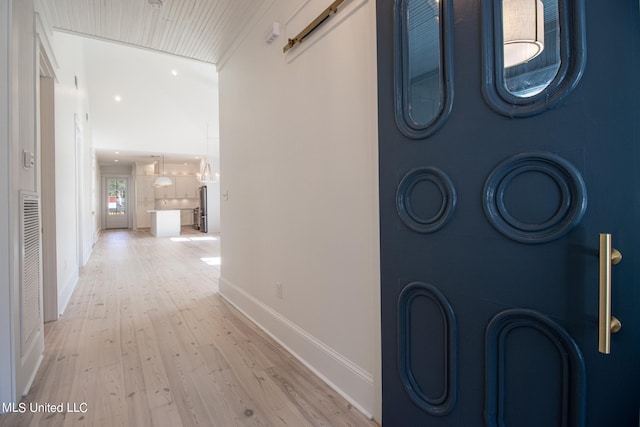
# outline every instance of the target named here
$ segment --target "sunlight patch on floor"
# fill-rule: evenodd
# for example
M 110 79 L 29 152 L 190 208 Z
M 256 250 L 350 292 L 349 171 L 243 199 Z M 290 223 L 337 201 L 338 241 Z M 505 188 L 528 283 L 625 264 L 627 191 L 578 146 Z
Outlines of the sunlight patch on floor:
M 221 257 L 207 257 L 205 258 L 201 258 L 201 260 L 209 265 L 216 266 L 222 265 L 221 264 Z
M 176 237 L 170 238 L 170 240 L 175 242 L 196 241 L 216 241 L 219 239 L 216 237 L 206 236 L 204 237 Z

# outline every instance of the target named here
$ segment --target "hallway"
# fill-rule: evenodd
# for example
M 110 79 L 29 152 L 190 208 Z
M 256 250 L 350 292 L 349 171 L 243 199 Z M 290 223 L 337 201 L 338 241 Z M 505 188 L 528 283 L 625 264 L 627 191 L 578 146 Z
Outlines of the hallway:
M 185 228 L 180 239 L 154 238 L 147 232 L 118 230 L 103 232 L 88 263 L 81 272 L 80 280 L 64 315 L 60 320 L 45 325 L 46 352 L 30 393 L 11 414 L 0 416 L 0 427 L 37 425 L 140 426 L 375 426 L 334 391 L 216 294 L 219 271 L 220 240 Z

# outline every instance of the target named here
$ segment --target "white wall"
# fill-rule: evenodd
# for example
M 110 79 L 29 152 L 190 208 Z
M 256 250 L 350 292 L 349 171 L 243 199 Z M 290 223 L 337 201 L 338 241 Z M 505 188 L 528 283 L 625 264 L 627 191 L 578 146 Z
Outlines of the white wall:
M 220 233 L 220 206 L 221 200 L 219 176 L 215 182 L 207 182 L 202 184 L 207 186 L 207 217 L 208 233 Z M 215 137 L 215 142 L 210 144 L 215 150 L 216 155 L 209 156 L 207 160 L 209 161 L 214 176 L 220 169 L 219 146 L 219 139 Z
M 92 228 L 93 232 L 92 241 L 94 245 L 97 241 L 101 230 L 101 206 L 102 194 L 100 186 L 101 180 L 101 173 L 94 150 L 92 150 L 91 166 L 92 180 L 91 210 L 92 212 Z
M 96 232 L 96 222 L 94 212 L 94 200 L 95 184 L 91 124 L 87 117 L 89 106 L 87 89 L 88 85 L 88 76 L 86 71 L 84 49 L 81 39 L 64 33 L 54 32 L 52 42 L 54 51 L 60 68 L 56 70 L 57 80 L 55 87 L 55 125 L 56 217 L 58 288 L 59 312 L 62 314 L 77 283 L 80 266 L 88 259 Z M 82 140 L 80 150 L 76 148 L 76 119 Z M 78 164 L 83 165 L 79 170 Z M 76 77 L 78 84 L 76 88 Z
M 83 241 L 82 246 L 82 265 L 87 263 L 92 252 L 93 247 L 96 242 L 99 230 L 99 225 L 98 221 L 99 213 L 96 203 L 100 195 L 100 190 L 95 179 L 97 168 L 97 163 L 95 153 L 92 142 L 91 126 L 85 126 L 84 131 L 84 144 L 81 160 L 82 166 L 80 178 L 82 183 L 82 192 L 80 217 L 83 222 L 82 231 L 82 237 Z
M 336 15 L 342 22 L 322 37 L 311 36 L 291 53 L 299 56 L 289 62 L 281 50 L 287 39 L 282 36 L 269 46 L 263 39 L 272 22 L 285 23 L 302 1 L 276 1 L 219 69 L 220 102 L 222 275 L 219 289 L 223 295 L 266 329 L 363 411 L 380 417 L 379 376 L 379 288 L 377 154 L 377 118 L 375 2 L 366 1 L 350 15 Z M 276 282 L 282 283 L 282 299 L 277 297 Z

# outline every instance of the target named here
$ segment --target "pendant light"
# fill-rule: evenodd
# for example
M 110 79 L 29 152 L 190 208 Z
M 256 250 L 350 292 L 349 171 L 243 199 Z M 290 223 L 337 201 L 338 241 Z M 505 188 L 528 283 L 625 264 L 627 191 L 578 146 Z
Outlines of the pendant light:
M 173 185 L 173 184 L 172 180 L 168 177 L 164 175 L 164 155 L 162 155 L 162 167 L 160 176 L 157 177 L 153 182 L 152 186 L 156 188 L 162 188 L 167 187 Z
M 207 162 L 204 168 L 204 170 L 201 177 L 201 181 L 204 182 L 208 182 L 213 181 L 213 176 L 211 171 L 211 167 L 209 162 Z
M 544 50 L 544 6 L 541 0 L 503 0 L 502 4 L 503 20 L 504 58 L 504 67 L 507 68 L 524 63 L 538 56 Z
M 206 157 L 203 164 L 201 162 L 201 176 L 200 181 L 204 183 L 214 181 L 214 180 L 209 159 L 209 124 L 207 124 L 206 129 L 206 136 L 205 140 L 206 144 Z

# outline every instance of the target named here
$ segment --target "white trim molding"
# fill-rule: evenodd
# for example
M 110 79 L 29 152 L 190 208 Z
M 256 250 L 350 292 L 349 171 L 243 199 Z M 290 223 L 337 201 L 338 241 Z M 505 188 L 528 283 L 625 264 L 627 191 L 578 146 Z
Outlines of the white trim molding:
M 75 289 L 77 284 L 79 280 L 79 274 L 78 269 L 74 269 L 70 277 L 67 278 L 62 289 L 59 288 L 58 297 L 58 312 L 59 316 L 62 316 L 70 300 L 72 294 Z
M 0 208 L 0 335 L 4 343 L 0 346 L 0 403 L 10 403 L 16 401 L 14 345 L 13 326 L 12 320 L 14 313 L 12 286 L 13 282 L 12 255 L 14 246 L 11 213 L 15 206 L 12 198 L 10 198 L 12 177 L 11 156 L 11 123 L 10 110 L 11 104 L 10 93 L 10 36 L 12 28 L 11 11 L 12 2 L 2 1 L 0 5 L 0 199 L 6 202 Z M 0 404 L 0 415 L 4 412 Z
M 221 277 L 219 281 L 219 294 L 269 335 L 362 413 L 371 419 L 374 408 L 374 401 L 375 395 L 373 375 L 360 367 L 271 308 L 226 279 Z

